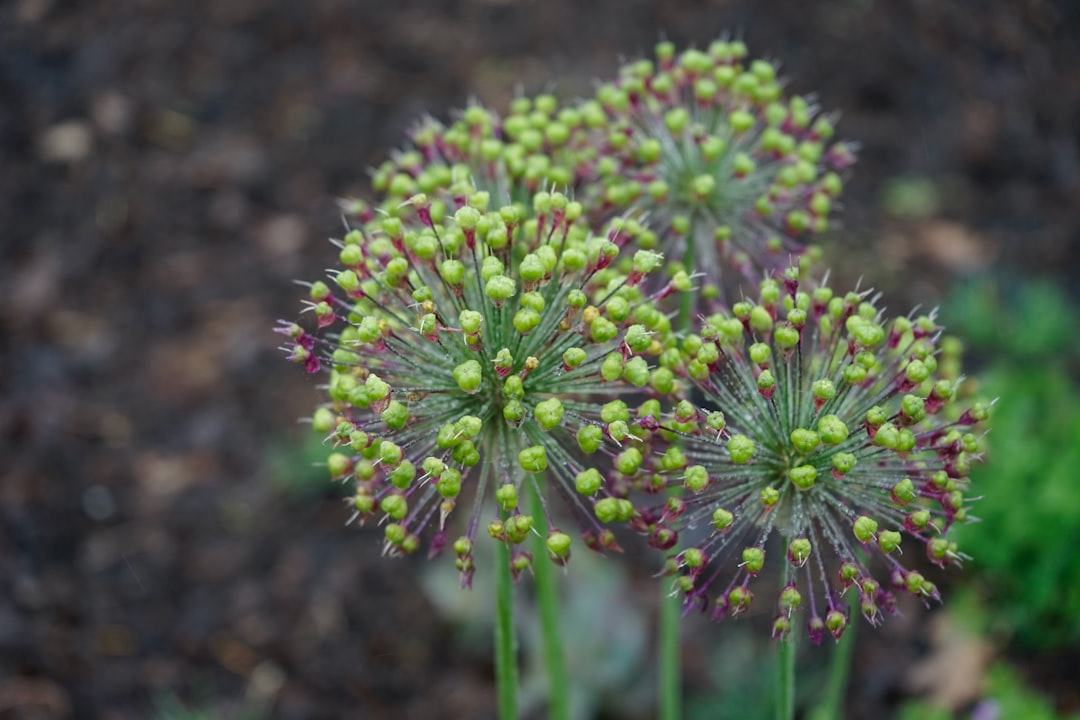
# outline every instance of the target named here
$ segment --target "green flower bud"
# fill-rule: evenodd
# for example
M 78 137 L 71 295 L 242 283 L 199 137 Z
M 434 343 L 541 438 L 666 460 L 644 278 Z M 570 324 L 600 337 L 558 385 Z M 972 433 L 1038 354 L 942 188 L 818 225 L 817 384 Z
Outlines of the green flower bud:
M 390 430 L 400 430 L 405 427 L 409 419 L 410 414 L 403 404 L 393 399 L 380 415 L 380 417 Z
M 693 493 L 699 493 L 705 489 L 709 483 L 709 476 L 705 467 L 701 465 L 695 465 L 687 468 L 684 477 L 684 486 Z
M 588 496 L 594 495 L 599 491 L 603 484 L 603 479 L 600 473 L 594 468 L 589 468 L 577 474 L 575 478 L 575 487 L 578 493 Z
M 834 471 L 840 475 L 844 475 L 850 473 L 855 464 L 855 456 L 849 452 L 837 452 L 833 458 L 833 465 Z
M 504 512 L 510 512 L 514 510 L 518 507 L 518 493 L 517 488 L 512 484 L 508 483 L 497 488 L 495 495 L 496 501 Z
M 407 532 L 399 523 L 388 523 L 384 530 L 384 536 L 387 542 L 395 546 L 401 546 L 407 537 Z
M 543 446 L 533 446 L 522 450 L 519 454 L 519 464 L 526 472 L 539 473 L 547 469 L 547 463 L 546 452 Z
M 726 419 L 724 413 L 720 411 L 709 412 L 706 419 L 706 423 L 710 428 L 718 433 L 722 433 L 726 427 Z
M 778 490 L 771 486 L 765 486 L 760 492 L 760 499 L 762 504 L 766 509 L 770 509 L 776 506 L 780 498 L 780 494 Z
M 504 403 L 502 411 L 504 419 L 512 426 L 516 427 L 524 420 L 527 415 L 527 409 L 520 400 L 510 398 Z
M 624 475 L 629 476 L 635 475 L 642 465 L 643 459 L 642 452 L 635 447 L 631 447 L 624 450 L 615 457 L 614 464 L 617 471 Z
M 451 258 L 443 261 L 440 265 L 440 274 L 447 283 L 449 285 L 453 287 L 459 287 L 464 283 L 465 275 L 465 267 L 460 261 Z
M 519 399 L 523 398 L 525 393 L 522 379 L 517 375 L 510 375 L 505 378 L 503 385 L 503 394 L 509 398 Z
M 549 535 L 545 543 L 551 559 L 558 563 L 564 563 L 570 556 L 572 540 L 569 535 L 556 531 L 552 531 Z
M 675 471 L 681 469 L 687 465 L 687 460 L 685 455 L 679 446 L 673 446 L 667 450 L 661 458 L 661 469 L 667 471 Z
M 595 425 L 583 425 L 577 430 L 576 437 L 579 447 L 584 453 L 589 454 L 595 453 L 599 448 L 603 440 L 603 432 L 601 428 Z
M 753 343 L 749 349 L 749 356 L 752 362 L 759 365 L 763 365 L 769 362 L 771 355 L 771 350 L 768 344 L 764 343 Z
M 349 437 L 349 446 L 356 452 L 360 452 L 368 447 L 369 439 L 368 434 L 362 431 L 353 431 Z
M 469 360 L 456 366 L 452 372 L 454 379 L 462 391 L 469 394 L 473 394 L 478 391 L 483 381 L 483 375 L 481 366 L 479 362 L 475 360 Z
M 878 428 L 873 440 L 874 444 L 889 449 L 897 450 L 900 440 L 900 434 L 898 429 L 891 423 L 885 423 Z
M 391 494 L 384 497 L 380 502 L 380 508 L 391 519 L 397 521 L 403 520 L 408 511 L 408 504 L 406 498 L 401 495 Z
M 837 445 L 842 443 L 849 437 L 849 431 L 845 423 L 836 415 L 825 415 L 820 418 L 818 422 L 818 432 L 822 441 L 828 445 Z
M 526 335 L 536 328 L 539 324 L 541 320 L 541 314 L 532 308 L 524 307 L 516 312 L 513 318 L 513 323 L 515 330 L 521 334 Z
M 929 378 L 931 371 L 923 361 L 917 360 L 911 360 L 905 369 L 905 377 L 912 383 L 919 385 Z
M 516 293 L 516 285 L 512 279 L 503 275 L 497 275 L 488 280 L 485 287 L 485 294 L 497 307 Z
M 780 611 L 790 615 L 801 605 L 801 593 L 793 586 L 790 585 L 783 588 L 780 594 L 778 604 Z
M 455 462 L 463 466 L 470 467 L 474 466 L 479 463 L 480 458 L 479 453 L 473 442 L 469 440 L 461 441 L 453 450 L 452 455 Z
M 818 433 L 807 429 L 799 428 L 791 432 L 791 439 L 793 447 L 801 454 L 807 454 L 812 452 L 819 446 L 821 439 Z
M 469 334 L 474 334 L 479 332 L 483 318 L 482 314 L 476 311 L 470 310 L 463 310 L 459 316 L 459 321 L 462 331 Z
M 803 538 L 795 538 L 789 543 L 788 550 L 788 560 L 797 567 L 802 567 L 811 554 L 812 549 L 812 545 L 809 539 Z
M 892 499 L 898 504 L 904 506 L 908 505 L 918 497 L 917 491 L 911 479 L 905 478 L 893 486 L 891 493 Z
M 348 473 L 352 466 L 352 461 L 346 455 L 339 453 L 333 453 L 327 457 L 326 463 L 331 477 L 335 479 L 343 477 Z
M 650 375 L 648 364 L 641 356 L 631 358 L 622 369 L 622 376 L 627 382 L 636 387 L 643 387 L 648 383 Z
M 598 343 L 606 342 L 613 339 L 617 336 L 618 332 L 617 326 L 605 317 L 601 316 L 597 316 L 590 324 L 589 328 L 591 340 Z
M 775 390 L 776 382 L 775 378 L 770 370 L 763 370 L 759 375 L 757 379 L 758 390 L 766 397 L 771 397 L 772 392 Z
M 447 499 L 454 499 L 459 495 L 461 488 L 461 472 L 451 467 L 446 467 L 440 475 L 436 484 L 436 488 L 441 496 Z
M 750 576 L 755 576 L 760 572 L 763 567 L 765 559 L 765 554 L 764 550 L 758 547 L 747 547 L 742 552 L 742 561 L 741 565 L 747 572 Z
M 750 316 L 749 321 L 751 329 L 758 335 L 763 335 L 769 333 L 773 327 L 773 320 L 767 309 L 761 306 L 754 306 L 750 312 Z
M 925 416 L 925 403 L 923 399 L 917 396 L 908 394 L 903 397 L 901 403 L 901 414 L 910 422 L 915 423 L 921 421 Z
M 778 347 L 785 350 L 791 350 L 799 344 L 800 338 L 800 332 L 795 328 L 788 325 L 783 325 L 775 329 L 774 339 Z
M 607 524 L 614 522 L 624 522 L 630 519 L 633 514 L 633 508 L 629 501 L 610 497 L 606 497 L 597 501 L 594 506 L 594 514 L 600 522 Z
M 916 530 L 923 530 L 929 525 L 932 518 L 930 511 L 926 509 L 920 509 L 908 514 L 906 521 L 907 525 Z
M 537 421 L 543 429 L 549 431 L 558 426 L 562 419 L 564 414 L 564 407 L 559 399 L 555 397 L 542 401 L 536 405 L 534 412 Z
M 392 484 L 400 489 L 407 489 L 411 484 L 415 476 L 415 467 L 413 463 L 407 460 L 403 460 L 397 467 L 393 469 L 389 475 L 389 479 Z
M 667 366 L 654 369 L 650 377 L 650 386 L 659 393 L 666 395 L 672 392 L 675 386 L 675 375 Z
M 314 413 L 312 419 L 312 427 L 314 431 L 324 435 L 330 432 L 334 428 L 336 419 L 334 413 L 327 408 L 319 407 Z
M 563 354 L 563 360 L 565 365 L 569 368 L 575 368 L 581 365 L 586 360 L 587 355 L 584 349 L 576 347 L 567 349 Z
M 807 465 L 803 465 L 791 469 L 789 472 L 789 477 L 793 484 L 801 490 L 808 490 L 813 487 L 817 476 L 817 471 L 813 466 Z
M 881 550 L 887 554 L 892 552 L 900 546 L 902 539 L 901 533 L 894 531 L 887 530 L 880 533 L 878 537 L 878 543 Z
M 367 399 L 372 402 L 386 399 L 390 394 L 390 385 L 374 374 L 369 374 L 365 381 L 365 390 Z
M 865 381 L 868 374 L 865 368 L 856 364 L 850 364 L 843 369 L 844 381 L 851 385 L 859 385 Z
M 718 531 L 722 532 L 728 529 L 734 523 L 734 515 L 729 511 L 723 508 L 718 508 L 714 510 L 712 517 L 712 526 Z
M 601 366 L 601 377 L 608 382 L 612 382 L 619 379 L 623 373 L 623 357 L 620 352 L 614 351 L 606 356 Z
M 749 438 L 744 435 L 739 434 L 733 436 L 728 440 L 727 447 L 732 462 L 736 464 L 744 464 L 750 462 L 753 456 L 755 449 L 755 443 Z
M 433 477 L 438 477 L 442 474 L 446 467 L 444 462 L 438 458 L 429 455 L 422 463 L 421 467 L 426 474 Z
M 859 516 L 855 521 L 853 525 L 853 532 L 856 538 L 862 543 L 868 543 L 875 539 L 878 527 L 878 523 L 870 517 L 864 516 Z

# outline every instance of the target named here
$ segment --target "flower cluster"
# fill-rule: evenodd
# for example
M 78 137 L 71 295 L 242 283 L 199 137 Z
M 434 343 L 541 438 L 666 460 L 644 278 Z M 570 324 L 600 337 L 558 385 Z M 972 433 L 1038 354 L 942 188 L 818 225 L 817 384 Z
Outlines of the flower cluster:
M 676 57 L 672 43 L 658 45 L 655 62 L 643 58 L 622 68 L 616 81 L 599 86 L 596 96 L 562 108 L 552 95 L 516 98 L 506 116 L 474 104 L 448 125 L 428 117 L 410 132 L 411 147 L 396 152 L 375 171 L 373 185 L 388 210 L 419 191 L 448 205 L 471 185 L 489 193 L 496 203 L 526 202 L 531 194 L 548 187 L 567 188 L 578 196 L 595 222 L 632 208 L 649 209 L 656 232 L 641 239 L 648 248 L 659 242 L 667 256 L 682 259 L 697 268 L 720 268 L 722 259 L 748 275 L 760 268 L 778 269 L 803 249 L 805 239 L 825 231 L 844 184 L 841 175 L 854 161 L 854 145 L 833 141 L 834 125 L 807 97 L 784 96 L 775 66 L 764 60 L 747 61 L 747 47 L 741 42 L 716 41 L 706 51 L 688 50 Z
M 560 108 L 556 99 L 548 94 L 533 98 L 519 97 L 512 103 L 509 114 L 503 117 L 494 111 L 476 104 L 470 106 L 448 126 L 429 116 L 410 131 L 411 147 L 394 152 L 373 174 L 373 188 L 385 198 L 383 207 L 388 210 L 417 193 L 424 193 L 437 203 L 453 204 L 473 188 L 488 193 L 495 203 L 522 203 L 527 210 L 530 196 L 546 188 L 557 187 L 575 191 L 587 189 L 586 181 L 593 176 L 598 150 L 592 146 L 588 130 L 605 122 L 605 115 L 596 103 Z
M 313 426 L 335 446 L 326 462 L 332 478 L 351 483 L 356 517 L 380 522 L 387 554 L 419 551 L 426 533 L 431 555 L 451 548 L 464 585 L 472 583 L 475 544 L 482 533 L 511 546 L 511 568 L 520 574 L 534 559 L 520 544 L 541 524 L 550 561 L 567 563 L 573 543 L 551 501 L 558 494 L 591 550 L 618 549 L 611 524 L 624 524 L 647 535 L 650 546 L 675 553 L 665 568 L 689 608 L 714 597 L 713 617 L 736 616 L 748 608 L 774 532 L 782 538 L 784 556 L 774 636 L 788 636 L 796 609 L 807 600 L 810 637 L 840 636 L 849 622 L 844 592 L 857 592 L 862 614 L 874 625 L 895 607 L 896 590 L 937 599 L 935 585 L 899 558 L 905 535 L 940 566 L 965 558 L 946 533 L 969 512 L 965 494 L 969 465 L 980 457 L 985 406 L 958 408 L 959 362 L 932 314 L 886 320 L 868 291 L 839 294 L 807 282 L 804 242 L 829 228 L 854 147 L 834 140 L 834 124 L 805 97 L 785 95 L 773 63 L 748 59 L 742 42 L 716 41 L 705 52 L 658 44 L 655 59 L 632 62 L 591 98 L 563 107 L 550 95 L 516 99 L 505 116 L 474 104 L 447 125 L 427 118 L 410 132 L 410 143 L 374 171 L 375 207 L 353 200 L 342 205 L 355 227 L 338 242 L 340 267 L 309 287 L 308 307 L 317 329 L 282 322 L 289 359 L 327 377 L 326 400 L 313 415 Z M 724 305 L 724 264 L 765 279 L 755 300 Z M 690 292 L 697 285 L 718 305 L 692 329 Z M 463 523 L 452 519 L 458 505 L 472 501 Z
M 657 461 L 657 471 L 683 492 L 635 521 L 672 545 L 680 532 L 684 548 L 668 565 L 688 605 L 704 602 L 710 590 L 715 597 L 713 617 L 741 614 L 752 602 L 752 580 L 766 565 L 767 540 L 775 533 L 782 539 L 784 585 L 777 600 L 774 634 L 783 637 L 790 631 L 794 611 L 805 601 L 809 604 L 808 631 L 815 642 L 827 631 L 838 638 L 849 622 L 842 593 L 857 591 L 862 614 L 873 624 L 895 608 L 894 590 L 904 590 L 924 599 L 938 599 L 937 587 L 919 572 L 905 568 L 899 557 L 904 536 L 923 545 L 930 561 L 943 566 L 960 562 L 965 557 L 946 536 L 950 526 L 967 518 L 968 469 L 980 456 L 980 426 L 987 409 L 978 403 L 959 411 L 956 400 L 959 381 L 947 368 L 956 366 L 933 315 L 886 319 L 868 292 L 836 294 L 826 286 L 802 290 L 798 270 L 791 269 L 780 280 L 763 281 L 757 300 L 739 302 L 728 312 L 704 319 L 700 334 L 682 338 L 683 368 L 705 401 L 701 406 L 679 401 L 663 427 L 678 435 L 678 444 Z M 872 572 L 878 565 L 886 571 L 879 581 Z
M 605 200 L 616 208 L 640 205 L 651 210 L 666 253 L 693 263 L 696 268 L 718 268 L 720 259 L 729 259 L 747 275 L 758 268 L 777 269 L 790 262 L 808 236 L 826 231 L 831 212 L 842 190 L 841 172 L 854 162 L 853 145 L 833 141 L 834 124 L 804 96 L 784 96 L 775 66 L 766 60 L 747 61 L 747 47 L 741 42 L 715 41 L 706 51 L 688 50 L 676 56 L 672 43 L 657 45 L 655 62 L 643 59 L 623 67 L 616 82 L 602 85 L 595 96 L 608 117 L 597 174 L 604 186 Z
M 379 517 L 388 553 L 409 553 L 419 549 L 424 528 L 435 526 L 429 549 L 436 554 L 450 543 L 465 585 L 472 580 L 474 543 L 482 520 L 494 539 L 518 546 L 532 532 L 535 511 L 547 515 L 549 557 L 560 564 L 569 559 L 571 539 L 548 513 L 552 487 L 584 528 L 583 539 L 593 549 L 616 548 L 613 533 L 598 521 L 629 520 L 632 508 L 626 500 L 607 496 L 597 464 L 636 453 L 633 444 L 662 411 L 656 399 L 632 407 L 633 400 L 675 391 L 674 371 L 647 359 L 661 355 L 671 322 L 642 291 L 643 280 L 663 262 L 661 256 L 646 250 L 625 250 L 644 230 L 629 217 L 611 221 L 605 234 L 593 235 L 581 220 L 582 206 L 558 192 L 533 195 L 531 218 L 516 204 L 491 209 L 488 192 L 472 191 L 452 214 L 439 211 L 423 193 L 410 198 L 397 215 L 373 220 L 349 232 L 340 244 L 340 268 L 329 283 L 310 284 L 310 307 L 321 331 L 312 334 L 293 322 L 281 325 L 291 359 L 314 373 L 329 365 L 328 402 L 315 413 L 314 425 L 338 446 L 327 462 L 331 477 L 355 483 L 354 506 L 359 518 Z M 464 534 L 450 542 L 447 522 L 467 490 L 475 497 Z M 533 557 L 521 549 L 512 556 L 515 572 L 529 567 Z M 541 506 L 520 507 L 534 489 Z M 664 292 L 674 292 L 686 276 L 674 278 Z M 486 519 L 489 495 L 494 498 L 497 512 Z

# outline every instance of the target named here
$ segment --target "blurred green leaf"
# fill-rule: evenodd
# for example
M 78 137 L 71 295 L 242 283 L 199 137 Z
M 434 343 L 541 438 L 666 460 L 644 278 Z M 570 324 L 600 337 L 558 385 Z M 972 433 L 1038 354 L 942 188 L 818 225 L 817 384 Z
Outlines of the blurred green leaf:
M 889 215 L 895 218 L 909 220 L 923 219 L 935 215 L 940 208 L 940 190 L 933 181 L 926 177 L 906 175 L 892 178 L 885 182 L 879 195 L 879 205 Z
M 1080 555 L 1073 550 L 1080 545 L 1080 405 L 1080 388 L 1067 369 L 1075 357 L 1077 312 L 1060 289 L 1046 283 L 1018 284 L 1004 292 L 997 283 L 984 281 L 963 286 L 945 306 L 947 326 L 965 333 L 972 353 L 983 361 L 981 394 L 997 399 L 991 417 L 987 463 L 973 467 L 970 495 L 979 498 L 971 513 L 982 522 L 957 527 L 955 536 L 963 549 L 974 557 L 973 566 L 979 589 L 992 607 L 987 617 L 994 629 L 1013 635 L 1023 646 L 1048 648 L 1080 639 Z

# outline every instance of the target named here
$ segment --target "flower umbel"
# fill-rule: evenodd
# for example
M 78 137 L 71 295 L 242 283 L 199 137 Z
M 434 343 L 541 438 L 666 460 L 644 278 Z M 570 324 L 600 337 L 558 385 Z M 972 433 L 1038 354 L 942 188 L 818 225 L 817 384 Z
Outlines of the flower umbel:
M 338 446 L 327 462 L 332 478 L 355 482 L 354 508 L 361 519 L 375 517 L 384 524 L 385 548 L 392 555 L 417 551 L 425 528 L 435 526 L 429 549 L 434 554 L 451 544 L 464 585 L 472 581 L 474 543 L 490 497 L 497 507 L 485 530 L 496 540 L 517 546 L 531 533 L 535 518 L 518 505 L 526 483 L 536 483 L 546 513 L 553 486 L 584 528 L 583 537 L 592 549 L 616 549 L 613 534 L 598 523 L 592 503 L 604 504 L 604 482 L 591 456 L 606 458 L 634 445 L 643 430 L 624 398 L 671 392 L 675 379 L 669 368 L 652 367 L 645 357 L 659 354 L 671 324 L 641 292 L 642 280 L 663 262 L 659 255 L 640 249 L 629 258 L 625 248 L 644 230 L 629 217 L 611 221 L 604 235 L 591 234 L 581 219 L 581 206 L 559 193 L 536 193 L 528 220 L 522 207 L 510 205 L 491 210 L 488 193 L 473 191 L 451 215 L 435 209 L 424 194 L 413 196 L 396 217 L 376 218 L 347 234 L 339 249 L 343 268 L 332 275 L 338 294 L 322 281 L 310 285 L 311 306 L 323 332 L 312 335 L 295 324 L 283 324 L 291 358 L 313 372 L 329 364 L 328 402 L 315 413 L 314 424 Z M 570 556 L 571 539 L 547 515 L 549 559 L 562 565 Z M 464 533 L 451 543 L 446 525 L 468 489 L 476 493 Z M 629 502 L 615 500 L 604 520 L 629 520 Z M 511 558 L 515 574 L 527 568 L 533 557 L 518 549 Z M 656 401 L 648 401 L 637 411 L 655 421 L 661 412 Z
M 840 173 L 854 162 L 853 145 L 834 141 L 834 123 L 803 96 L 785 96 L 774 64 L 764 60 L 747 61 L 747 47 L 740 41 L 714 41 L 707 51 L 688 49 L 677 56 L 671 42 L 657 45 L 655 62 L 643 58 L 622 68 L 617 81 L 600 87 L 595 98 L 608 116 L 596 169 L 608 203 L 616 208 L 640 205 L 652 211 L 664 252 L 682 258 L 685 244 L 692 243 L 696 270 L 717 268 L 723 258 L 747 274 L 759 268 L 774 269 L 786 264 L 811 236 L 824 232 L 843 185 Z
M 966 519 L 969 464 L 980 458 L 980 429 L 988 408 L 976 403 L 961 412 L 955 407 L 959 380 L 945 375 L 941 331 L 932 315 L 886 319 L 867 292 L 836 295 L 824 284 L 810 291 L 800 289 L 799 272 L 792 268 L 781 279 L 763 281 L 757 301 L 738 302 L 729 313 L 706 318 L 700 333 L 683 340 L 684 368 L 706 400 L 701 408 L 683 400 L 665 427 L 677 433 L 683 459 L 676 467 L 661 467 L 670 485 L 684 488 L 684 496 L 648 514 L 653 527 L 683 532 L 682 541 L 693 543 L 668 563 L 687 605 L 705 601 L 706 592 L 715 595 L 713 618 L 740 614 L 753 600 L 752 580 L 766 566 L 767 541 L 774 532 L 782 538 L 784 586 L 778 597 L 774 636 L 787 635 L 796 609 L 805 602 L 809 606 L 808 633 L 818 643 L 826 631 L 839 638 L 848 622 L 843 592 L 858 592 L 861 612 L 874 625 L 895 608 L 895 590 L 907 591 L 926 601 L 940 597 L 932 581 L 901 563 L 903 536 L 922 543 L 930 560 L 941 566 L 957 563 L 965 557 L 947 537 L 949 527 Z M 886 570 L 879 581 L 872 572 L 878 565 Z
M 591 174 L 597 151 L 589 143 L 586 128 L 604 120 L 598 107 L 591 113 L 572 107 L 560 108 L 554 96 L 544 94 L 533 98 L 520 97 L 514 100 L 506 117 L 478 104 L 471 105 L 448 125 L 433 118 L 426 118 L 410 131 L 411 147 L 396 152 L 375 171 L 372 186 L 392 204 L 404 201 L 415 193 L 425 193 L 436 203 L 454 203 L 475 190 L 488 192 L 495 203 L 527 203 L 533 194 L 549 186 L 579 190 L 583 180 Z

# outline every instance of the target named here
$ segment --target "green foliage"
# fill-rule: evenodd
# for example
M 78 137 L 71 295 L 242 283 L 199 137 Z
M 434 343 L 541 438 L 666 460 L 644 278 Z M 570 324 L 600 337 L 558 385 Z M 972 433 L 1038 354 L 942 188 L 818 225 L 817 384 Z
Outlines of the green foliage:
M 326 462 L 329 444 L 321 437 L 314 433 L 304 433 L 297 443 L 282 443 L 271 450 L 268 461 L 269 471 L 268 478 L 275 490 L 283 495 L 298 499 L 311 501 L 327 495 L 328 490 L 340 494 L 342 485 L 328 486 L 326 479 Z
M 253 702 L 239 708 L 233 703 L 219 703 L 203 702 L 194 707 L 190 707 L 179 699 L 175 694 L 165 693 L 155 698 L 152 720 L 263 720 L 271 715 L 266 708 L 262 707 L 262 703 Z M 219 710 L 209 709 L 211 705 L 227 705 L 231 708 L 226 712 Z
M 1059 289 L 1046 284 L 1028 284 L 1005 296 L 990 283 L 965 286 L 949 304 L 950 325 L 964 328 L 977 359 L 991 364 L 981 389 L 984 396 L 999 398 L 993 409 L 991 447 L 992 461 L 972 469 L 972 490 L 981 496 L 972 513 L 983 521 L 958 528 L 957 537 L 973 555 L 981 589 L 994 609 L 994 629 L 1013 635 L 1024 646 L 1045 648 L 1080 639 L 1080 556 L 1073 551 L 1080 541 L 1080 487 L 1077 483 L 1077 470 L 1080 466 L 1080 387 L 1069 371 L 1069 363 L 1077 361 L 1075 329 L 1080 318 Z
M 992 707 L 992 717 L 1007 719 L 1016 718 L 1026 720 L 1077 720 L 1080 715 L 1063 716 L 1057 713 L 1048 699 L 1025 684 L 1016 672 L 1007 664 L 999 663 L 989 669 L 985 680 L 986 690 L 986 697 L 982 702 Z M 946 710 L 924 701 L 906 703 L 897 716 L 899 720 L 950 720 L 954 717 Z
M 989 698 L 996 705 L 1000 718 L 1023 718 L 1027 720 L 1058 720 L 1066 717 L 1056 713 L 1047 698 L 1026 685 L 1016 672 L 1008 665 L 1001 663 L 989 669 L 986 680 Z M 1067 716 L 1069 720 L 1077 720 L 1080 715 L 1075 714 Z
M 712 693 L 688 697 L 685 717 L 689 720 L 766 720 L 775 716 L 771 703 L 762 700 L 774 695 L 777 677 L 774 648 L 761 644 L 748 624 L 733 624 L 724 628 L 723 640 L 714 651 L 707 664 L 709 678 L 714 689 Z
M 879 199 L 879 205 L 886 214 L 892 217 L 905 220 L 918 220 L 933 216 L 939 210 L 941 203 L 941 192 L 931 179 L 918 176 L 901 176 L 890 179 L 882 188 Z
M 953 292 L 944 308 L 945 320 L 951 327 L 961 328 L 973 351 L 999 365 L 1013 365 L 1019 362 L 1039 358 L 1058 364 L 1076 359 L 1080 343 L 1076 331 L 1080 314 L 1059 286 L 1046 282 L 1024 282 L 1012 287 L 994 280 L 983 280 L 963 285 Z

